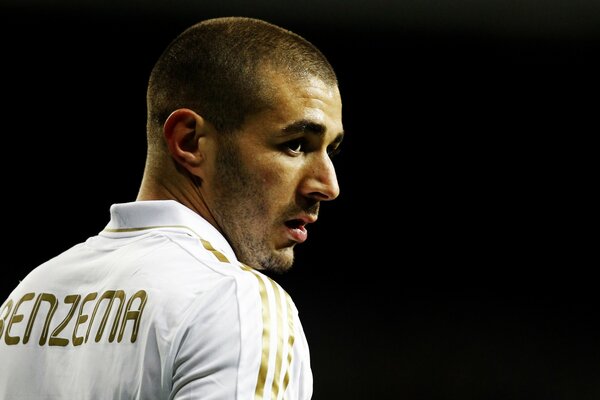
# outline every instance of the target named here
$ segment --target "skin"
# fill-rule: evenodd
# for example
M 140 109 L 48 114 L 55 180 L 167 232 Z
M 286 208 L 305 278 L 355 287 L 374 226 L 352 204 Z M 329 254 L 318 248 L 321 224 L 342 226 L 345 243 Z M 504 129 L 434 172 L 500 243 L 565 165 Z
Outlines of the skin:
M 175 168 L 168 168 L 168 163 L 154 162 L 162 167 L 150 169 L 148 164 L 137 200 L 162 199 L 174 199 L 194 210 L 212 224 L 226 237 L 240 261 L 254 268 L 279 272 L 287 271 L 293 264 L 295 246 L 307 239 L 306 225 L 315 222 L 318 216 L 320 202 L 334 200 L 339 194 L 339 186 L 331 157 L 338 149 L 343 137 L 341 96 L 337 87 L 328 86 L 318 79 L 308 78 L 291 82 L 276 74 L 270 74 L 275 89 L 273 107 L 248 117 L 242 127 L 226 140 L 201 116 L 189 109 L 178 109 L 165 122 L 164 131 L 170 157 L 177 162 Z

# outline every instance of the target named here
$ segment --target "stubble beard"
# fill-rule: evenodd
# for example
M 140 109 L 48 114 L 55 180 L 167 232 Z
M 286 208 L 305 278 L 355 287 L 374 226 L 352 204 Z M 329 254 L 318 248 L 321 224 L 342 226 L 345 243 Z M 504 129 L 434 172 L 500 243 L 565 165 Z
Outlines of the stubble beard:
M 283 273 L 292 267 L 294 258 L 293 253 L 293 248 L 288 248 L 277 251 L 269 247 L 268 242 L 270 224 L 268 218 L 268 198 L 262 189 L 261 179 L 246 168 L 242 160 L 235 140 L 222 140 L 217 158 L 215 185 L 215 204 L 213 213 L 225 237 L 233 249 L 239 261 L 255 269 L 278 273 Z

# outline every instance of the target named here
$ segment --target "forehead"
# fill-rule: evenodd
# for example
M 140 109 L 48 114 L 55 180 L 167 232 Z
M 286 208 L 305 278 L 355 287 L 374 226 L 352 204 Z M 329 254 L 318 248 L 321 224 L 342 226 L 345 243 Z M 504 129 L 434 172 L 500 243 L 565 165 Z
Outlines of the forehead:
M 269 82 L 268 98 L 269 107 L 248 119 L 244 125 L 247 129 L 260 124 L 265 131 L 274 131 L 281 132 L 285 131 L 286 127 L 293 126 L 300 121 L 321 126 L 325 134 L 337 136 L 343 132 L 342 115 L 342 105 L 341 96 L 337 85 L 330 85 L 315 77 L 309 76 L 298 79 L 291 79 L 281 74 L 271 73 L 268 78 Z

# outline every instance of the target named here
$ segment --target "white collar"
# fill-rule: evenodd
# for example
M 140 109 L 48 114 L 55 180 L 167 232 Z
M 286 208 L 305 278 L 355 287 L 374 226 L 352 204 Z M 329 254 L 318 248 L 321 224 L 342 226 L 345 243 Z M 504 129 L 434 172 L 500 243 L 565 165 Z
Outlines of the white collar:
M 210 242 L 213 247 L 223 253 L 231 261 L 237 259 L 230 245 L 224 237 L 217 229 L 201 216 L 179 202 L 172 200 L 148 200 L 113 204 L 110 208 L 111 219 L 102 234 L 118 233 L 122 236 L 124 234 L 134 236 L 149 229 L 169 229 L 184 230 L 188 233 Z

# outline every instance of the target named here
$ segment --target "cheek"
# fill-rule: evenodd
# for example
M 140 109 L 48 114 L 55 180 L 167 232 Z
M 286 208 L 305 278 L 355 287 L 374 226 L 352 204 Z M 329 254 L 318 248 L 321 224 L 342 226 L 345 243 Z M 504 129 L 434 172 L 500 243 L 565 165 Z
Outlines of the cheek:
M 289 164 L 281 160 L 280 157 L 271 153 L 258 156 L 247 165 L 247 170 L 255 177 L 255 181 L 260 181 L 265 190 L 271 190 L 286 186 L 291 184 L 291 171 L 293 170 Z M 290 182 L 287 185 L 286 182 Z
M 297 185 L 297 175 L 291 169 L 283 167 L 279 165 L 278 166 L 274 166 L 263 169 L 261 176 L 262 176 L 263 190 L 279 197 L 288 197 L 293 194 Z
M 285 176 L 273 170 L 264 171 L 257 180 L 256 191 L 257 197 L 263 204 L 261 208 L 268 209 L 277 208 L 276 204 L 278 204 L 285 200 L 286 194 L 289 189 L 290 183 L 286 183 Z
M 261 198 L 266 203 L 265 207 L 275 209 L 288 206 L 295 198 L 301 171 L 298 164 L 299 160 L 292 158 L 279 158 L 270 154 L 269 156 L 257 157 L 248 167 L 248 171 L 252 171 L 253 181 L 255 185 L 254 191 L 257 191 L 257 197 Z

